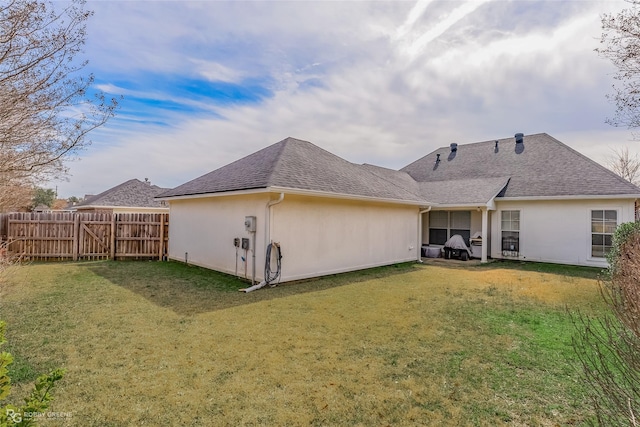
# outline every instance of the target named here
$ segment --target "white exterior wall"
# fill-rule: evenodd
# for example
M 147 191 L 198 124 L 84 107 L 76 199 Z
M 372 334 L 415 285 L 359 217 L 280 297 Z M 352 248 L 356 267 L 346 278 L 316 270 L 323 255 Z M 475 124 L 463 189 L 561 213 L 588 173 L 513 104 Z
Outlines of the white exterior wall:
M 501 234 L 501 210 L 520 210 L 520 253 L 518 259 L 522 260 L 568 264 L 603 267 L 608 266 L 605 259 L 591 257 L 591 211 L 599 209 L 617 210 L 618 224 L 634 221 L 634 201 L 629 199 L 625 200 L 594 200 L 522 201 L 496 201 L 496 209 L 491 216 L 491 237 L 492 245 L 491 258 L 510 258 L 502 255 Z
M 270 200 L 268 193 L 250 195 L 172 200 L 170 204 L 169 258 L 185 262 L 185 253 L 188 253 L 188 262 L 197 265 L 235 275 L 236 257 L 236 249 L 233 244 L 233 238 L 250 238 L 251 248 L 253 244 L 251 233 L 245 231 L 244 222 L 246 216 L 256 216 L 256 277 L 259 281 L 263 278 L 265 250 L 264 240 L 266 203 Z M 244 277 L 244 265 L 240 257 L 245 255 L 245 250 L 238 249 L 238 275 Z M 247 276 L 250 280 L 252 274 L 252 252 L 248 252 L 247 261 Z
M 272 224 L 271 239 L 281 244 L 283 254 L 282 265 L 282 281 L 293 280 L 415 260 L 418 254 L 418 207 L 352 201 L 314 197 L 306 197 L 286 195 L 283 202 L 272 207 Z
M 268 234 L 271 241 L 280 243 L 283 252 L 281 282 L 416 260 L 418 240 L 418 207 L 303 196 L 285 195 L 283 201 L 271 207 L 270 219 L 271 229 L 269 234 L 265 223 L 267 216 L 267 202 L 278 200 L 278 194 L 258 194 L 176 200 L 170 201 L 169 258 L 184 262 L 186 251 L 189 263 L 235 275 L 236 254 L 232 238 L 252 237 L 244 228 L 244 216 L 257 216 L 256 245 L 256 280 L 261 281 L 264 277 L 265 256 Z M 247 278 L 252 278 L 251 251 L 248 255 Z M 238 258 L 238 276 L 244 277 L 244 264 Z M 244 250 L 239 250 L 239 256 L 244 254 Z

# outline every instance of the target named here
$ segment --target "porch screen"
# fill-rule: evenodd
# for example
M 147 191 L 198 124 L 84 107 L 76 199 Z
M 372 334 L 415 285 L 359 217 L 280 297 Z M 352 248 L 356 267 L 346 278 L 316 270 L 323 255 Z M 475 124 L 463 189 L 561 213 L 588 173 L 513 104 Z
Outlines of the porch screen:
M 452 235 L 459 234 L 464 238 L 466 244 L 469 245 L 471 222 L 471 213 L 468 211 L 431 211 L 429 214 L 429 244 L 443 245 Z
M 433 244 L 442 245 L 448 240 L 448 211 L 433 211 L 429 213 L 429 244 Z
M 450 214 L 450 233 L 449 237 L 457 234 L 462 236 L 465 241 L 468 247 L 469 245 L 471 222 L 471 216 L 469 211 L 451 211 Z

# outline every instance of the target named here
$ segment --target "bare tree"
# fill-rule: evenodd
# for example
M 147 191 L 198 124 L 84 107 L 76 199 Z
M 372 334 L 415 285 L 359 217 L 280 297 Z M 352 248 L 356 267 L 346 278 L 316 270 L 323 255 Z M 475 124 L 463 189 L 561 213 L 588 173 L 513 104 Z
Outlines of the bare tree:
M 632 156 L 629 152 L 629 149 L 627 147 L 620 149 L 613 149 L 614 154 L 608 159 L 608 165 L 611 170 L 624 179 L 636 185 L 640 184 L 640 159 L 637 154 Z
M 82 76 L 81 72 L 88 63 L 77 59 L 85 42 L 86 32 L 86 21 L 93 13 L 84 9 L 85 0 L 76 0 L 66 4 L 54 4 L 36 0 L 12 0 L 0 3 L 0 187 L 22 186 L 46 179 L 62 176 L 67 172 L 63 162 L 72 156 L 82 147 L 90 143 L 87 139 L 87 134 L 103 124 L 112 117 L 117 104 L 115 100 L 106 101 L 104 94 L 96 91 L 91 95 L 90 89 L 94 79 L 93 75 Z
M 614 94 L 607 97 L 616 104 L 615 116 L 607 120 L 607 123 L 617 126 L 625 126 L 631 129 L 640 128 L 640 0 L 628 0 L 631 7 L 623 10 L 617 14 L 606 14 L 602 16 L 602 26 L 601 47 L 596 50 L 600 55 L 610 60 L 617 67 L 617 72 L 614 78 L 618 81 L 613 86 Z
M 0 185 L 0 213 L 5 212 L 24 210 L 28 209 L 31 205 L 31 202 L 33 197 L 34 189 L 31 185 L 9 184 Z

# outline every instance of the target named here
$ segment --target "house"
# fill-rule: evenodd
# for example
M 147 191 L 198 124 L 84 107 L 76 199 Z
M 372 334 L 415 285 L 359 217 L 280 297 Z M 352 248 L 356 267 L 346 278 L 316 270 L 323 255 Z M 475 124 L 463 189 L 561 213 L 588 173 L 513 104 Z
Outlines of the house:
M 170 210 L 166 203 L 155 199 L 155 197 L 169 189 L 163 188 L 153 185 L 147 180 L 143 182 L 137 179 L 132 179 L 125 182 L 96 195 L 86 196 L 84 201 L 71 207 L 70 210 L 81 212 L 128 213 L 126 212 L 145 213 L 165 213 Z
M 452 144 L 434 151 L 398 171 L 370 165 L 353 164 L 308 142 L 289 138 L 161 194 L 157 198 L 169 201 L 171 216 L 169 257 L 225 272 L 262 280 L 267 247 L 270 242 L 279 242 L 283 255 L 281 280 L 286 281 L 421 259 L 423 245 L 439 248 L 454 234 L 459 234 L 475 247 L 473 252 L 484 262 L 490 257 L 606 267 L 605 255 L 611 244 L 611 235 L 618 224 L 634 220 L 634 203 L 640 196 L 640 189 L 550 136 L 542 133 L 463 145 Z
M 430 244 L 440 244 L 451 234 L 460 234 L 467 238 L 480 233 L 483 239 L 482 257 L 503 258 L 602 267 L 607 265 L 605 256 L 611 245 L 612 234 L 618 224 L 635 221 L 635 202 L 640 196 L 640 189 L 593 161 L 545 133 L 525 136 L 519 133 L 513 138 L 440 148 L 400 170 L 407 173 L 417 182 L 422 194 L 431 202 L 431 211 L 423 216 L 422 239 Z

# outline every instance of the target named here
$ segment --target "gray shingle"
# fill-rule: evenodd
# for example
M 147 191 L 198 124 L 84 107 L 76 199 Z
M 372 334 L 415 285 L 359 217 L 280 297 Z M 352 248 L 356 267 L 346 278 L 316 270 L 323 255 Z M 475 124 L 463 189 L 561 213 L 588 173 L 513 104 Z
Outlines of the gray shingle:
M 306 141 L 288 138 L 177 187 L 155 197 L 167 197 L 206 194 L 276 187 L 403 201 L 424 205 L 430 204 L 461 205 L 485 204 L 506 186 L 500 197 L 544 197 L 628 195 L 640 197 L 640 189 L 619 177 L 612 172 L 546 134 L 525 135 L 524 144 L 517 147 L 513 138 L 500 139 L 495 150 L 495 140 L 458 146 L 454 156 L 448 147 L 441 148 L 398 171 L 370 165 L 358 165 L 347 161 Z M 435 164 L 439 152 L 441 161 Z
M 455 206 L 456 205 L 471 205 L 484 206 L 501 192 L 509 182 L 509 177 L 496 177 L 492 178 L 464 179 L 444 181 L 420 182 L 419 187 L 422 195 L 431 202 L 441 205 Z
M 107 190 L 97 195 L 89 197 L 81 203 L 77 204 L 74 208 L 103 207 L 166 207 L 159 201 L 153 198 L 168 189 L 163 188 L 143 182 L 137 179 L 132 179 Z
M 524 136 L 523 147 L 516 147 L 515 138 L 498 139 L 498 150 L 495 150 L 495 140 L 462 145 L 458 145 L 458 152 L 452 157 L 450 147 L 442 147 L 401 169 L 420 182 L 433 182 L 466 179 L 476 179 L 510 177 L 506 191 L 500 196 L 509 197 L 535 197 L 640 195 L 640 189 L 597 163 L 574 150 L 545 133 Z M 441 159 L 437 166 L 435 162 L 438 152 Z
M 422 199 L 420 195 L 402 187 L 389 180 L 371 172 L 369 167 L 351 163 L 309 142 L 292 138 L 288 138 L 266 148 L 159 195 L 159 197 L 205 194 L 272 187 L 279 187 L 367 197 L 409 201 L 419 203 Z M 395 170 L 396 174 L 407 175 Z

